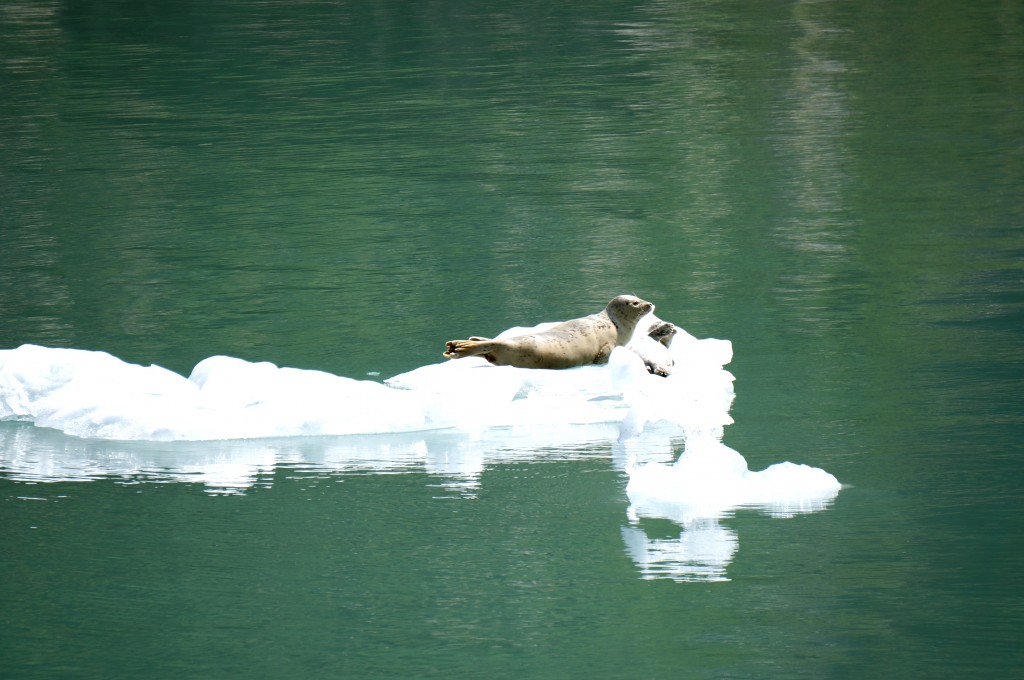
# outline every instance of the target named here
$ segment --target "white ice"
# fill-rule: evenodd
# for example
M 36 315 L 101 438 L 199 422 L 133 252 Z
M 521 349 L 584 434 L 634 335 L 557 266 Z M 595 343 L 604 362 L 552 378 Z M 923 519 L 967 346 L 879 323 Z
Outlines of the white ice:
M 187 378 L 157 366 L 132 365 L 104 352 L 25 345 L 0 352 L 0 420 L 24 421 L 82 438 L 122 441 L 199 441 L 308 436 L 403 433 L 445 429 L 478 432 L 499 427 L 574 426 L 583 441 L 592 440 L 590 426 L 619 424 L 622 438 L 638 434 L 649 422 L 664 421 L 683 427 L 721 428 L 730 422 L 733 377 L 722 368 L 731 358 L 731 343 L 720 340 L 698 340 L 681 332 L 672 349 L 677 372 L 667 379 L 647 374 L 637 353 L 618 347 L 607 365 L 557 371 L 495 367 L 476 357 L 425 366 L 380 382 L 342 377 L 319 371 L 279 367 L 274 364 L 216 355 L 198 363 Z
M 760 472 L 750 472 L 742 456 L 721 443 L 734 395 L 732 375 L 723 367 L 732 359 L 732 346 L 727 340 L 697 339 L 680 329 L 670 349 L 674 373 L 666 378 L 648 374 L 638 352 L 660 351 L 641 336 L 628 348 L 616 348 L 607 365 L 557 371 L 495 367 L 476 357 L 425 366 L 380 383 L 216 355 L 200 362 L 187 378 L 157 366 L 132 365 L 104 352 L 25 345 L 0 352 L 0 420 L 33 423 L 35 428 L 0 428 L 0 468 L 9 476 L 36 481 L 83 479 L 112 474 L 129 479 L 152 477 L 201 481 L 214 488 L 243 489 L 280 463 L 332 470 L 394 471 L 419 468 L 457 485 L 473 486 L 488 462 L 527 459 L 612 447 L 617 464 L 627 472 L 631 517 L 665 517 L 691 529 L 741 507 L 757 507 L 778 517 L 824 508 L 840 489 L 834 477 L 819 469 L 784 462 Z M 52 431 L 73 435 L 40 447 L 30 441 Z M 724 542 L 708 554 L 730 553 Z M 661 543 L 649 547 L 663 556 L 668 548 Z M 631 533 L 631 552 L 642 543 Z M 506 335 L 536 329 L 510 328 Z M 686 447 L 674 462 L 680 442 Z M 185 448 L 172 442 L 195 442 Z

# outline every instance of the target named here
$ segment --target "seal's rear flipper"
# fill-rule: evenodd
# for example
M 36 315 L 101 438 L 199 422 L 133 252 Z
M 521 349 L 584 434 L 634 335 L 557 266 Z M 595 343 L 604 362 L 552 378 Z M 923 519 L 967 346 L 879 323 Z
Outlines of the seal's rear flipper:
M 454 340 L 446 342 L 446 351 L 442 354 L 448 358 L 460 358 L 485 354 L 491 349 L 491 343 L 489 339 L 474 337 L 467 340 Z

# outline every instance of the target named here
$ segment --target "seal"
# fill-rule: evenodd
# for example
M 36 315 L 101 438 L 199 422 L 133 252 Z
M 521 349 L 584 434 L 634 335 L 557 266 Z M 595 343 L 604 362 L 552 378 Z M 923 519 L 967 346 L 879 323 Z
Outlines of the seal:
M 669 349 L 673 340 L 679 329 L 673 324 L 659 319 L 652 314 L 642 321 L 637 327 L 634 337 L 627 346 L 642 358 L 648 371 L 655 375 L 666 377 L 671 374 L 674 362 Z M 645 330 L 644 324 L 649 324 Z
M 654 309 L 654 304 L 629 295 L 621 295 L 612 299 L 602 312 L 560 323 L 543 331 L 495 339 L 474 336 L 464 340 L 447 341 L 444 356 L 452 359 L 473 356 L 483 356 L 493 365 L 526 368 L 562 369 L 585 365 L 606 363 L 614 347 L 626 345 L 630 340 L 639 319 Z

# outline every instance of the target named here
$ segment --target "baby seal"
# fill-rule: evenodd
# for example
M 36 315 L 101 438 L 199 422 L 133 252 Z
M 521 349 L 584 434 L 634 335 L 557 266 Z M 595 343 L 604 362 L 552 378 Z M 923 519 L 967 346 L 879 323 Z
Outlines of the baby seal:
M 633 296 L 621 295 L 612 299 L 602 312 L 564 322 L 543 331 L 499 339 L 472 337 L 466 340 L 451 340 L 446 343 L 445 357 L 456 358 L 471 356 L 483 356 L 493 365 L 529 368 L 562 369 L 585 365 L 606 363 L 614 347 L 625 345 L 630 341 L 638 320 L 655 308 L 653 304 Z
M 643 320 L 650 323 L 645 335 L 640 336 L 644 329 L 638 325 L 636 335 L 627 346 L 642 358 L 647 369 L 651 373 L 659 376 L 666 377 L 672 373 L 673 360 L 669 348 L 678 330 L 676 326 L 668 322 L 663 321 L 652 316 Z

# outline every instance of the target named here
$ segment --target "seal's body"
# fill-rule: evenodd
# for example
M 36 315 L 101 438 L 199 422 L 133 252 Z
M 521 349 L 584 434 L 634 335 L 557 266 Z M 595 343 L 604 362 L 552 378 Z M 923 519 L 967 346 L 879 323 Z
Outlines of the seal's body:
M 606 363 L 613 348 L 628 343 L 639 319 L 655 308 L 653 304 L 632 296 L 622 295 L 611 300 L 602 312 L 558 324 L 544 331 L 499 339 L 472 337 L 466 340 L 449 340 L 444 356 L 451 358 L 482 356 L 495 365 L 528 368 L 564 369 L 584 365 Z

